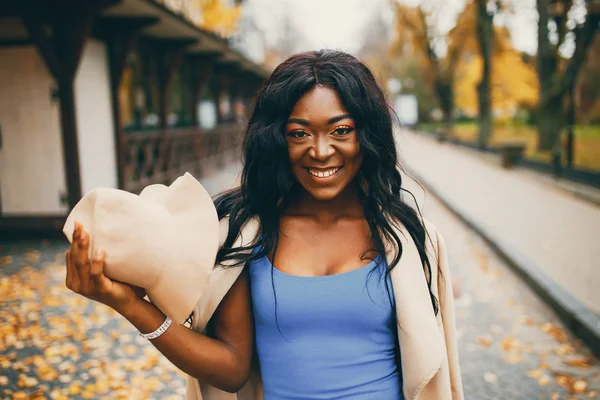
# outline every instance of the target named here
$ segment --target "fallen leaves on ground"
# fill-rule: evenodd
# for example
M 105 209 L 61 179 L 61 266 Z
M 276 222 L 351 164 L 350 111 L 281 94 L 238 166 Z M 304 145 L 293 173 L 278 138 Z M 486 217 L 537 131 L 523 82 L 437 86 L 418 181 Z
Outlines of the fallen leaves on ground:
M 562 343 L 567 342 L 569 338 L 565 331 L 561 329 L 555 325 L 549 322 L 547 322 L 541 326 L 541 328 L 543 332 L 548 334 L 555 338 L 556 340 Z
M 493 336 L 489 334 L 487 334 L 477 338 L 477 342 L 481 347 L 485 348 L 489 348 L 491 345 L 493 341 Z
M 68 399 L 74 397 L 88 399 L 109 398 L 113 399 L 180 398 L 185 394 L 184 374 L 175 367 L 146 340 L 142 339 L 131 325 L 111 309 L 88 300 L 69 291 L 64 285 L 65 267 L 59 263 L 46 265 L 42 268 L 34 268 L 28 265 L 38 263 L 41 256 L 39 250 L 27 250 L 22 258 L 0 257 L 0 266 L 5 266 L 18 260 L 20 266 L 17 273 L 0 277 L 0 399 Z M 57 254 L 56 259 L 64 259 L 64 254 Z
M 583 394 L 586 392 L 588 385 L 584 380 L 574 378 L 566 374 L 562 373 L 555 373 L 555 379 L 557 384 L 566 390 L 571 394 Z
M 571 356 L 563 360 L 566 365 L 577 368 L 583 370 L 588 370 L 595 362 L 594 357 L 581 355 Z

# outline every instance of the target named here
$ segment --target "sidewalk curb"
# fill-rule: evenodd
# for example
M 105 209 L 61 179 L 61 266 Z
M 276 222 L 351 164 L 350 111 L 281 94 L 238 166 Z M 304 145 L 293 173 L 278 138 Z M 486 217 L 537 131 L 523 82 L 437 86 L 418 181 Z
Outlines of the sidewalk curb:
M 600 318 L 586 306 L 546 275 L 536 263 L 510 244 L 494 233 L 485 223 L 478 221 L 464 209 L 444 195 L 436 185 L 426 179 L 411 168 L 406 168 L 410 175 L 425 187 L 453 213 L 457 216 L 487 242 L 513 269 L 554 311 L 571 332 L 583 341 L 596 355 L 600 358 Z

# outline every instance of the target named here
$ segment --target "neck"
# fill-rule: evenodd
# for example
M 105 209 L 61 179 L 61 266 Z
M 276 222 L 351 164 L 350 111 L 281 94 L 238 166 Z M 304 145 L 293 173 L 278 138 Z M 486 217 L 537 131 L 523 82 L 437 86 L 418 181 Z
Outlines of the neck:
M 329 200 L 320 200 L 313 197 L 306 191 L 302 189 L 293 203 L 292 202 L 284 214 L 309 217 L 320 222 L 330 222 L 346 218 L 364 218 L 364 213 L 363 206 L 360 200 L 358 192 L 359 189 L 354 182 L 346 187 L 336 198 Z

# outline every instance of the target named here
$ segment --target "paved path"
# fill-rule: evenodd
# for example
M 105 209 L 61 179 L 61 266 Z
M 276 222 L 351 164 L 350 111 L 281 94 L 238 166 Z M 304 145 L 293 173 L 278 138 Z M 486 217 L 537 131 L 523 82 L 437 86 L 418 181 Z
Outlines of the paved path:
M 583 346 L 568 332 L 555 314 L 495 253 L 479 236 L 465 226 L 456 216 L 443 206 L 430 194 L 406 177 L 405 186 L 415 195 L 424 215 L 436 225 L 447 242 L 452 277 L 455 282 L 456 309 L 459 351 L 466 399 L 489 400 L 582 399 L 597 398 L 600 390 L 600 366 L 589 350 Z M 576 395 L 576 388 L 584 388 L 583 393 Z
M 0 398 L 109 399 L 183 399 L 184 383 L 182 375 L 146 341 L 136 336 L 135 330 L 119 316 L 68 291 L 64 286 L 63 252 L 66 248 L 66 242 L 37 242 L 0 245 Z M 407 185 L 416 196 L 426 216 L 440 229 L 448 244 L 451 270 L 460 290 L 457 300 L 457 318 L 460 356 L 467 399 L 487 400 L 584 399 L 598 398 L 600 387 L 600 366 L 581 345 L 568 334 L 555 316 L 472 231 L 415 184 L 407 181 Z M 203 182 L 211 194 L 220 187 L 224 189 L 236 181 L 237 167 L 233 166 L 211 182 Z
M 461 205 L 474 218 L 534 262 L 551 278 L 596 313 L 600 313 L 600 244 L 600 207 L 580 199 L 517 170 L 509 171 L 501 169 L 499 165 L 485 162 L 468 150 L 456 148 L 404 130 L 397 136 L 403 162 L 420 177 L 432 183 L 453 203 Z

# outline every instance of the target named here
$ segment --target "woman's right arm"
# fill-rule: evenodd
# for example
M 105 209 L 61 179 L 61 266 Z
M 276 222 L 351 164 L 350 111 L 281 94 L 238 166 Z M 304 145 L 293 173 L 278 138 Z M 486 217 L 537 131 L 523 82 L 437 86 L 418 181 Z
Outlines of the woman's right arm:
M 178 324 L 173 324 L 158 338 L 151 340 L 152 344 L 175 365 L 189 375 L 227 392 L 238 392 L 248 379 L 253 349 L 253 322 L 247 273 L 244 271 L 226 295 L 214 313 L 211 323 L 214 328 L 214 338 L 192 330 Z M 88 260 L 89 235 L 83 231 L 81 225 L 76 224 L 71 247 L 67 254 L 67 274 L 66 285 L 72 290 L 89 298 L 103 303 L 111 307 L 126 318 L 143 334 L 156 330 L 165 320 L 165 315 L 152 304 L 141 297 L 141 293 L 129 285 L 111 280 L 103 274 L 104 259 L 102 253 L 94 254 L 92 261 Z

